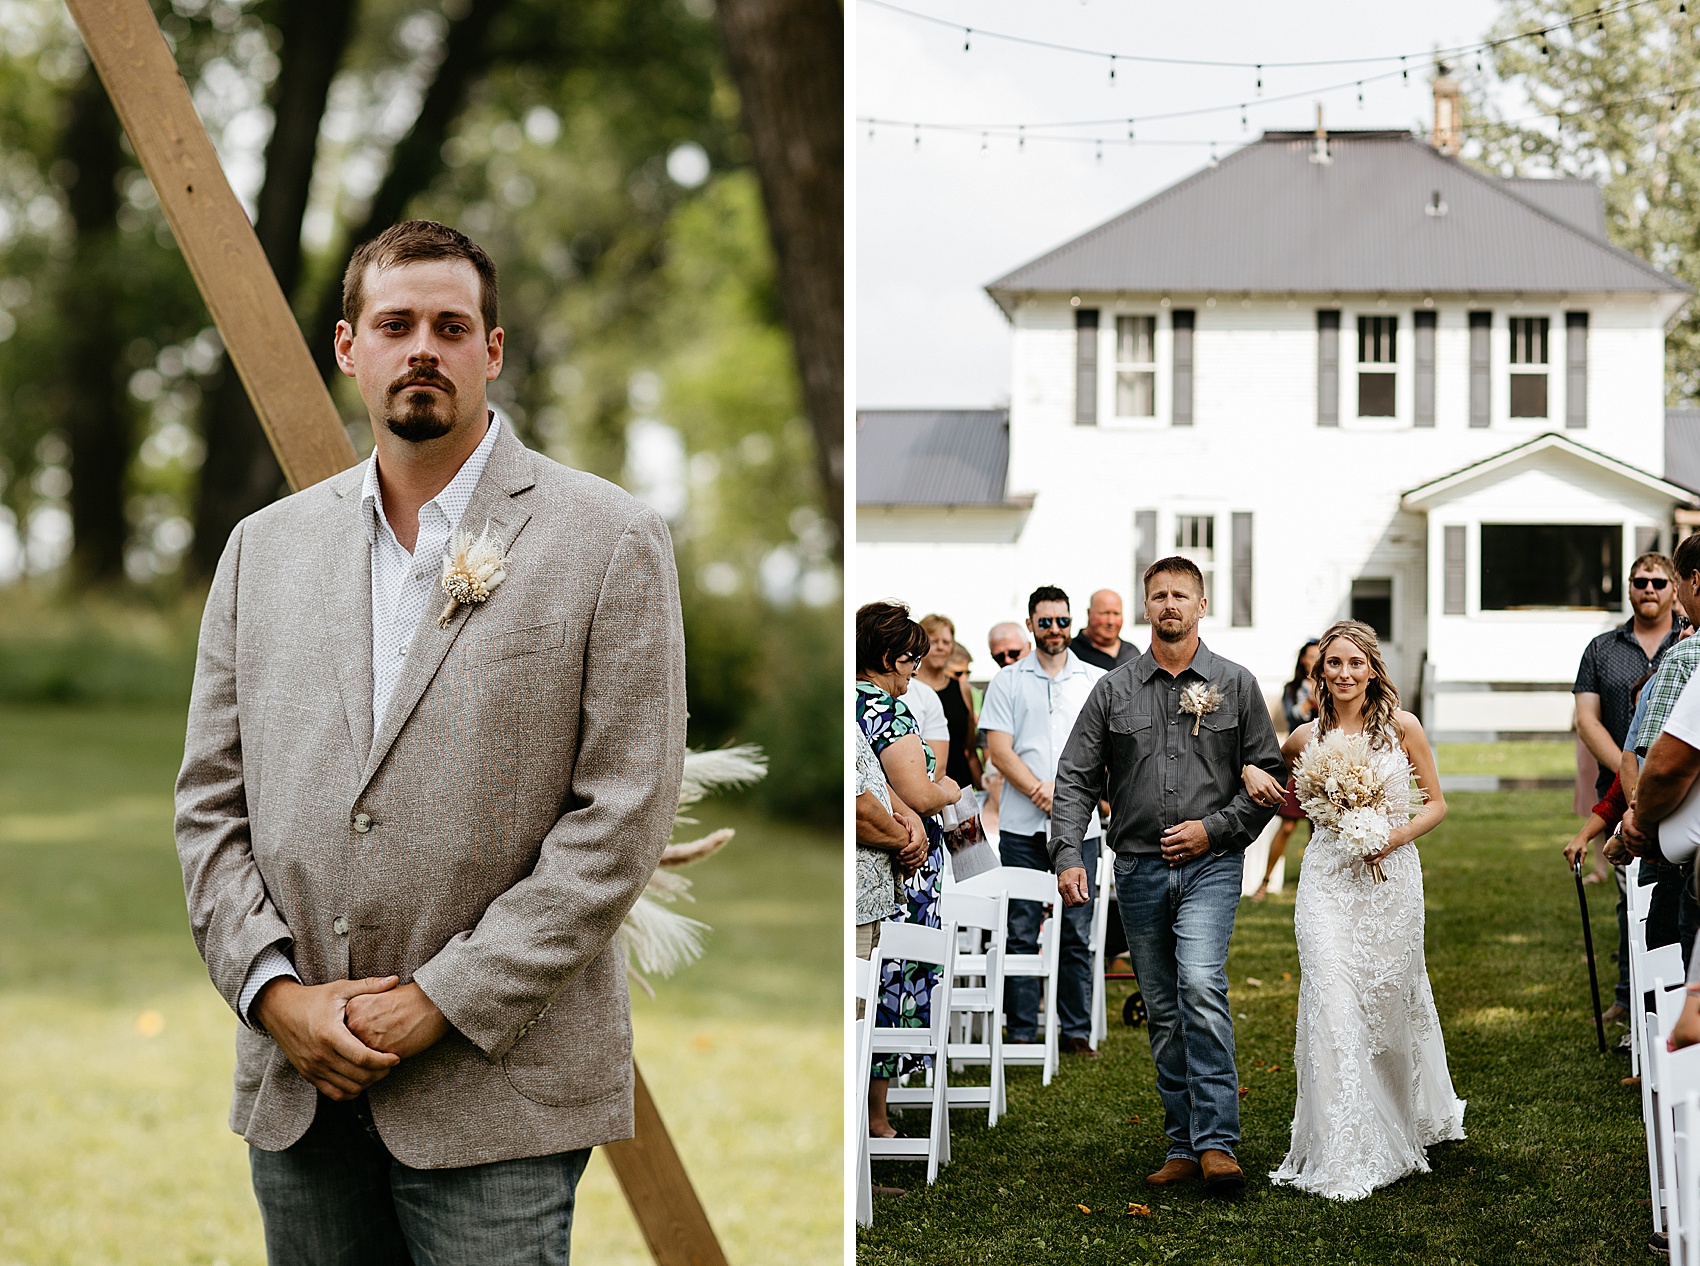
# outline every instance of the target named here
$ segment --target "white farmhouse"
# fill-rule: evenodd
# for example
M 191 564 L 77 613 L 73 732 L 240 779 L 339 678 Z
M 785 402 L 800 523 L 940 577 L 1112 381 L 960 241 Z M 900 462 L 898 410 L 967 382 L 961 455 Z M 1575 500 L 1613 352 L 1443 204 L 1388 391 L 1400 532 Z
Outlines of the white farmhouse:
M 1664 333 L 1690 294 L 1683 284 L 1607 241 L 1599 190 L 1587 180 L 1497 179 L 1402 131 L 1275 132 L 987 286 L 1013 327 L 1010 405 L 1006 412 L 862 412 L 858 424 L 856 601 L 892 595 L 953 616 L 982 676 L 991 669 L 983 637 L 993 622 L 1025 615 L 1024 595 L 1041 582 L 1062 585 L 1082 616 L 1091 590 L 1114 587 L 1128 600 L 1128 639 L 1145 642 L 1135 618 L 1140 571 L 1159 555 L 1186 553 L 1205 571 L 1211 601 L 1201 635 L 1277 693 L 1303 641 L 1348 614 L 1377 626 L 1399 688 L 1440 739 L 1562 733 L 1571 723 L 1570 685 L 1585 642 L 1627 615 L 1625 569 L 1638 551 L 1671 547 L 1675 520 L 1692 509 L 1700 472 L 1695 416 L 1665 410 Z

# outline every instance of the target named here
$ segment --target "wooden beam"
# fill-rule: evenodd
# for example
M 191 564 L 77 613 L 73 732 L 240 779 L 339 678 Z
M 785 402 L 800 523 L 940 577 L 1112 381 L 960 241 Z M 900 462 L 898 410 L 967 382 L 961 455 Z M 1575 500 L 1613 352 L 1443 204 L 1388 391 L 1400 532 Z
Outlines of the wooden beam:
M 243 209 L 233 193 L 146 0 L 66 0 L 91 57 L 145 171 L 152 182 L 179 245 L 292 488 L 307 487 L 353 465 L 358 460 L 289 307 Z M 725 1258 L 641 1075 L 634 1066 L 637 1137 L 605 1149 L 658 1266 L 725 1266 Z
M 94 64 L 142 166 L 154 186 L 171 229 L 292 489 L 310 486 L 354 464 L 357 457 L 249 221 L 223 173 L 215 151 L 146 0 L 66 0 Z
M 653 1257 L 660 1266 L 726 1266 L 726 1260 L 641 1075 L 634 1065 L 635 1137 L 604 1148 Z

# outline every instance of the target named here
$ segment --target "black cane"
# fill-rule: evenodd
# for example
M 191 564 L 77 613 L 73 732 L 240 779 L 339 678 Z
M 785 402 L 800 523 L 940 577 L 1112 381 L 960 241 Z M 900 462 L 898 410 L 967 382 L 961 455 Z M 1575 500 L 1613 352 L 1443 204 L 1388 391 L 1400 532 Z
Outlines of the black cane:
M 1580 862 L 1579 858 L 1572 866 L 1581 911 L 1593 1006 L 1600 1053 L 1606 1053 L 1607 1047 L 1604 1031 L 1591 928 Z

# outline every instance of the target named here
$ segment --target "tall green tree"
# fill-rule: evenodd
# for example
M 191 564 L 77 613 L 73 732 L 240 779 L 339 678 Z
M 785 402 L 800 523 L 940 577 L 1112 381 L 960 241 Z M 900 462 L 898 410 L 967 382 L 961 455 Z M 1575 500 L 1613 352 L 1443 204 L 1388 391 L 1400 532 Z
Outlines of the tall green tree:
M 1466 157 L 1497 174 L 1583 176 L 1601 182 L 1610 239 L 1700 290 L 1700 28 L 1681 0 L 1619 5 L 1582 1 L 1509 0 L 1489 38 L 1507 41 L 1459 67 L 1466 95 Z M 1691 304 L 1667 335 L 1667 397 L 1671 404 L 1700 397 L 1700 305 Z M 1500 107 L 1498 85 L 1511 85 L 1534 104 Z

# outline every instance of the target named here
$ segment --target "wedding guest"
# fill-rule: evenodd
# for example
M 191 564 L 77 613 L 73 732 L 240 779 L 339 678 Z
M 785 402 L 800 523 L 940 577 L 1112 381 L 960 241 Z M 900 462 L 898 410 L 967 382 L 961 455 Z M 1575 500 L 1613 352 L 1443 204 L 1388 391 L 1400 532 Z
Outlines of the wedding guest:
M 1004 621 L 993 626 L 987 636 L 988 646 L 992 660 L 1000 669 L 1023 658 L 1031 651 L 1031 644 L 1027 641 L 1020 624 L 1012 621 Z
M 1298 654 L 1292 678 L 1283 689 L 1282 707 L 1288 733 L 1314 718 L 1317 710 L 1314 702 L 1312 674 L 1321 654 L 1317 639 L 1308 639 Z M 1270 845 L 1264 873 L 1260 885 L 1250 898 L 1256 903 L 1265 900 L 1273 871 L 1284 855 L 1299 822 L 1308 820 L 1298 801 L 1294 779 L 1288 777 L 1283 799 L 1277 811 L 1280 823 Z
M 932 751 L 939 768 L 947 767 L 950 747 L 950 728 L 944 705 L 935 689 L 921 678 L 918 671 L 903 699 L 915 718 L 922 739 Z
M 1573 687 L 1577 732 L 1600 766 L 1595 785 L 1596 795 L 1603 797 L 1621 764 L 1633 704 L 1631 687 L 1660 665 L 1668 649 L 1677 641 L 1679 626 L 1672 612 L 1675 572 L 1671 560 L 1656 551 L 1637 556 L 1629 570 L 1632 615 L 1625 622 L 1595 637 L 1584 650 Z M 1621 869 L 1618 873 L 1619 977 L 1612 1005 L 1604 1013 L 1607 1022 L 1621 1022 L 1627 1019 L 1630 1000 L 1627 894 Z M 1675 907 L 1673 883 L 1681 883 L 1675 874 L 1663 876 L 1668 892 L 1662 904 Z M 1658 862 L 1642 874 L 1653 881 L 1658 880 Z
M 960 787 L 946 775 L 935 775 L 937 761 L 933 750 L 922 741 L 917 724 L 903 698 L 931 642 L 923 628 L 909 618 L 908 606 L 893 602 L 873 602 L 859 608 L 856 618 L 856 721 L 878 757 L 891 791 L 924 819 L 929 849 L 920 867 L 903 882 L 901 920 L 938 928 L 939 883 L 944 861 L 942 830 L 931 816 L 960 797 Z M 931 1023 L 930 1006 L 934 974 L 912 963 L 891 966 L 880 982 L 878 1024 L 899 1027 L 926 1027 Z M 894 1137 L 886 1112 L 889 1078 L 924 1065 L 924 1060 L 893 1055 L 875 1062 L 870 1079 L 870 1131 L 879 1137 Z
M 1121 639 L 1119 635 L 1123 625 L 1123 605 L 1121 597 L 1113 590 L 1101 589 L 1092 594 L 1087 612 L 1086 626 L 1071 641 L 1070 650 L 1085 663 L 1110 671 L 1138 657 L 1140 652 L 1137 646 Z
M 958 784 L 980 787 L 981 781 L 978 756 L 973 747 L 978 719 L 965 677 L 960 678 L 950 670 L 957 646 L 954 623 L 946 616 L 931 613 L 919 621 L 930 637 L 930 648 L 916 675 L 916 681 L 929 687 L 940 701 L 948 728 L 946 771 Z
M 929 845 L 922 820 L 899 801 L 894 807 L 882 767 L 860 726 L 851 725 L 856 761 L 856 955 L 867 960 L 879 942 L 879 923 L 900 913 L 898 873 L 912 873 L 925 860 Z
M 1009 790 L 1000 806 L 999 849 L 1002 865 L 1050 870 L 1048 839 L 1057 763 L 1085 700 L 1106 670 L 1083 661 L 1069 648 L 1069 600 L 1062 589 L 1043 585 L 1030 594 L 1028 623 L 1037 647 L 1034 654 L 1003 669 L 990 681 L 983 718 L 992 762 L 1003 775 Z M 1096 1056 L 1091 1047 L 1091 906 L 1083 904 L 1064 909 L 1056 1000 L 1063 1052 Z M 1007 1041 L 1021 1043 L 1036 1041 L 1041 981 L 1027 976 L 1006 982 Z M 1037 954 L 1043 907 L 1035 902 L 1011 901 L 1007 947 L 1011 954 Z M 1094 898 L 1101 826 L 1095 813 L 1086 827 L 1081 852 Z

